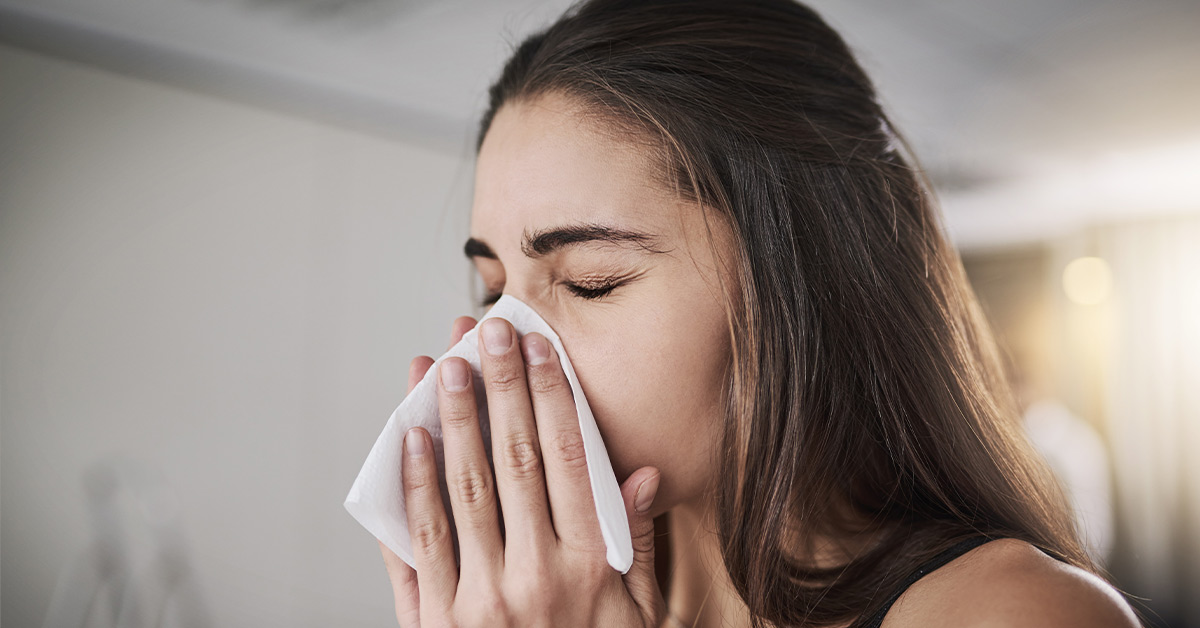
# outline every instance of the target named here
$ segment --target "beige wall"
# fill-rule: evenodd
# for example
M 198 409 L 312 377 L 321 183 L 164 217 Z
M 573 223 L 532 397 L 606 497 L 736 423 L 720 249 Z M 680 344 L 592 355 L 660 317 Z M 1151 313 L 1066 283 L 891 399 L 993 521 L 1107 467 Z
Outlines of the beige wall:
M 451 319 L 470 311 L 466 263 L 458 251 L 467 233 L 471 171 L 470 161 L 0 46 L 0 351 L 2 624 L 13 627 L 42 625 L 57 577 L 93 535 L 81 480 L 89 466 L 117 458 L 141 464 L 173 489 L 181 510 L 183 539 L 213 626 L 382 626 L 394 622 L 390 589 L 375 540 L 342 508 L 342 501 L 380 429 L 404 393 L 408 362 L 416 354 L 438 355 L 446 347 Z

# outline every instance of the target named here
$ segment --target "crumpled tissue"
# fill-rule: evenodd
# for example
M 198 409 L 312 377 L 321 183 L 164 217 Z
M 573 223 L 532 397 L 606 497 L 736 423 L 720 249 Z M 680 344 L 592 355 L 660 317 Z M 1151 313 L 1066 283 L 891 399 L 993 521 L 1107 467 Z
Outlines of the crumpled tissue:
M 415 569 L 407 520 L 402 478 L 403 437 L 409 428 L 422 426 L 431 434 L 439 473 L 443 502 L 453 531 L 453 515 L 445 474 L 440 417 L 438 409 L 436 374 L 441 361 L 452 356 L 464 358 L 472 367 L 472 375 L 485 451 L 492 465 L 490 424 L 478 350 L 479 323 L 431 366 L 423 378 L 392 413 L 372 448 L 343 505 L 354 518 L 393 552 Z M 584 445 L 586 460 L 597 516 L 606 546 L 608 563 L 623 574 L 629 572 L 633 559 L 632 541 L 626 512 L 618 483 L 594 417 L 569 359 L 557 334 L 531 307 L 511 295 L 502 295 L 494 305 L 478 322 L 497 316 L 507 319 L 521 336 L 534 330 L 546 337 L 555 349 L 572 390 Z

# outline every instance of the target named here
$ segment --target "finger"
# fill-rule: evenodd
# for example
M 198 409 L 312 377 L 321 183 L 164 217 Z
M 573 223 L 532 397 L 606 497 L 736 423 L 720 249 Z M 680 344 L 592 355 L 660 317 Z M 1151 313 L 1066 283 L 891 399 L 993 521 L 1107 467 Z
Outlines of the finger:
M 541 448 L 554 530 L 560 540 L 575 549 L 606 553 L 595 509 L 577 410 L 568 380 L 560 365 L 558 353 L 545 337 L 535 332 L 524 335 L 531 348 L 544 343 L 547 354 L 544 362 L 533 364 L 538 360 L 533 359 L 528 363 L 527 376 Z
M 416 572 L 385 545 L 378 541 L 394 592 L 396 616 L 400 626 L 407 628 L 411 626 L 419 626 L 419 596 Z M 407 389 L 409 393 L 421 380 L 434 360 L 427 356 L 418 356 L 410 362 Z
M 471 329 L 477 324 L 476 319 L 469 316 L 459 316 L 452 324 L 451 342 L 447 348 L 447 351 L 460 341 L 463 335 Z
M 552 546 L 555 538 L 551 521 L 539 440 L 521 348 L 516 332 L 509 321 L 495 317 L 485 320 L 481 329 L 479 349 L 489 412 L 493 456 L 498 491 L 506 534 L 504 555 L 534 558 L 539 548 Z
M 410 363 L 408 379 L 408 387 L 407 391 L 409 394 L 424 377 L 430 367 L 435 361 L 428 356 L 416 356 Z
M 634 559 L 629 571 L 623 576 L 628 592 L 641 609 L 647 625 L 656 625 L 665 614 L 666 607 L 655 572 L 655 548 L 653 506 L 661 478 L 658 470 L 652 467 L 643 467 L 631 475 L 621 488 L 622 495 L 629 520 L 634 554 Z
M 430 436 L 423 428 L 411 428 L 406 435 L 402 467 L 406 509 L 416 568 L 420 583 L 420 615 L 426 617 L 441 617 L 447 612 L 453 602 L 458 580 L 458 571 L 454 556 L 449 522 L 442 501 L 437 469 Z
M 486 576 L 496 573 L 501 564 L 503 544 L 499 532 L 499 518 L 491 468 L 487 459 L 479 423 L 476 397 L 469 363 L 461 357 L 449 357 L 438 364 L 438 399 L 447 484 L 458 538 L 463 573 Z
M 379 544 L 393 589 L 395 601 L 395 612 L 399 625 L 404 628 L 419 628 L 419 596 L 416 572 L 385 545 L 379 540 Z
M 435 363 L 434 359 L 428 356 L 418 356 L 410 362 L 408 380 L 407 393 L 411 393 L 413 389 L 424 377 L 430 367 Z M 466 332 L 475 326 L 476 320 L 469 316 L 462 316 L 454 320 L 452 327 L 452 338 L 448 350 L 458 343 Z

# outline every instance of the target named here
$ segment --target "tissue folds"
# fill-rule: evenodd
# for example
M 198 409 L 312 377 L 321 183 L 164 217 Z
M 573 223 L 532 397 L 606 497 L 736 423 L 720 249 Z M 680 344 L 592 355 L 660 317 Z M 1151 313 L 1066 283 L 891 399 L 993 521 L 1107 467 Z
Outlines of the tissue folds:
M 478 324 L 453 347 L 436 361 L 417 385 L 392 413 L 371 450 L 344 503 L 345 507 L 356 520 L 409 565 L 415 568 L 407 522 L 402 481 L 403 438 L 408 429 L 419 426 L 429 430 L 439 471 L 443 500 L 453 530 L 453 513 L 445 477 L 441 430 L 436 387 L 436 373 L 441 361 L 450 356 L 462 357 L 471 365 L 485 451 L 491 460 L 490 426 L 478 350 Z M 508 320 L 521 335 L 535 330 L 548 338 L 557 353 L 571 387 L 579 419 L 592 491 L 602 535 L 606 543 L 608 563 L 623 574 L 628 572 L 634 558 L 628 521 L 618 483 L 593 415 L 565 350 L 558 336 L 538 314 L 521 300 L 504 294 L 479 321 L 498 316 Z

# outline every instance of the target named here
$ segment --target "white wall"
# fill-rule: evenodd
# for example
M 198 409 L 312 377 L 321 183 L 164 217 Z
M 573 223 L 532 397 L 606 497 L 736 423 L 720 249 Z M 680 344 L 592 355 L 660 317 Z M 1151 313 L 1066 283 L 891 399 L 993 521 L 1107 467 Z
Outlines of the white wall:
M 182 509 L 184 539 L 213 626 L 394 626 L 391 592 L 376 541 L 346 513 L 341 503 L 381 427 L 404 394 L 408 362 L 415 354 L 439 355 L 445 348 L 453 317 L 470 313 L 468 267 L 459 250 L 467 232 L 472 171 L 468 147 L 462 156 L 440 154 L 0 46 L 0 352 L 2 620 L 3 626 L 42 626 L 58 573 L 92 538 L 81 479 L 89 465 L 118 456 L 147 465 L 172 487 Z

